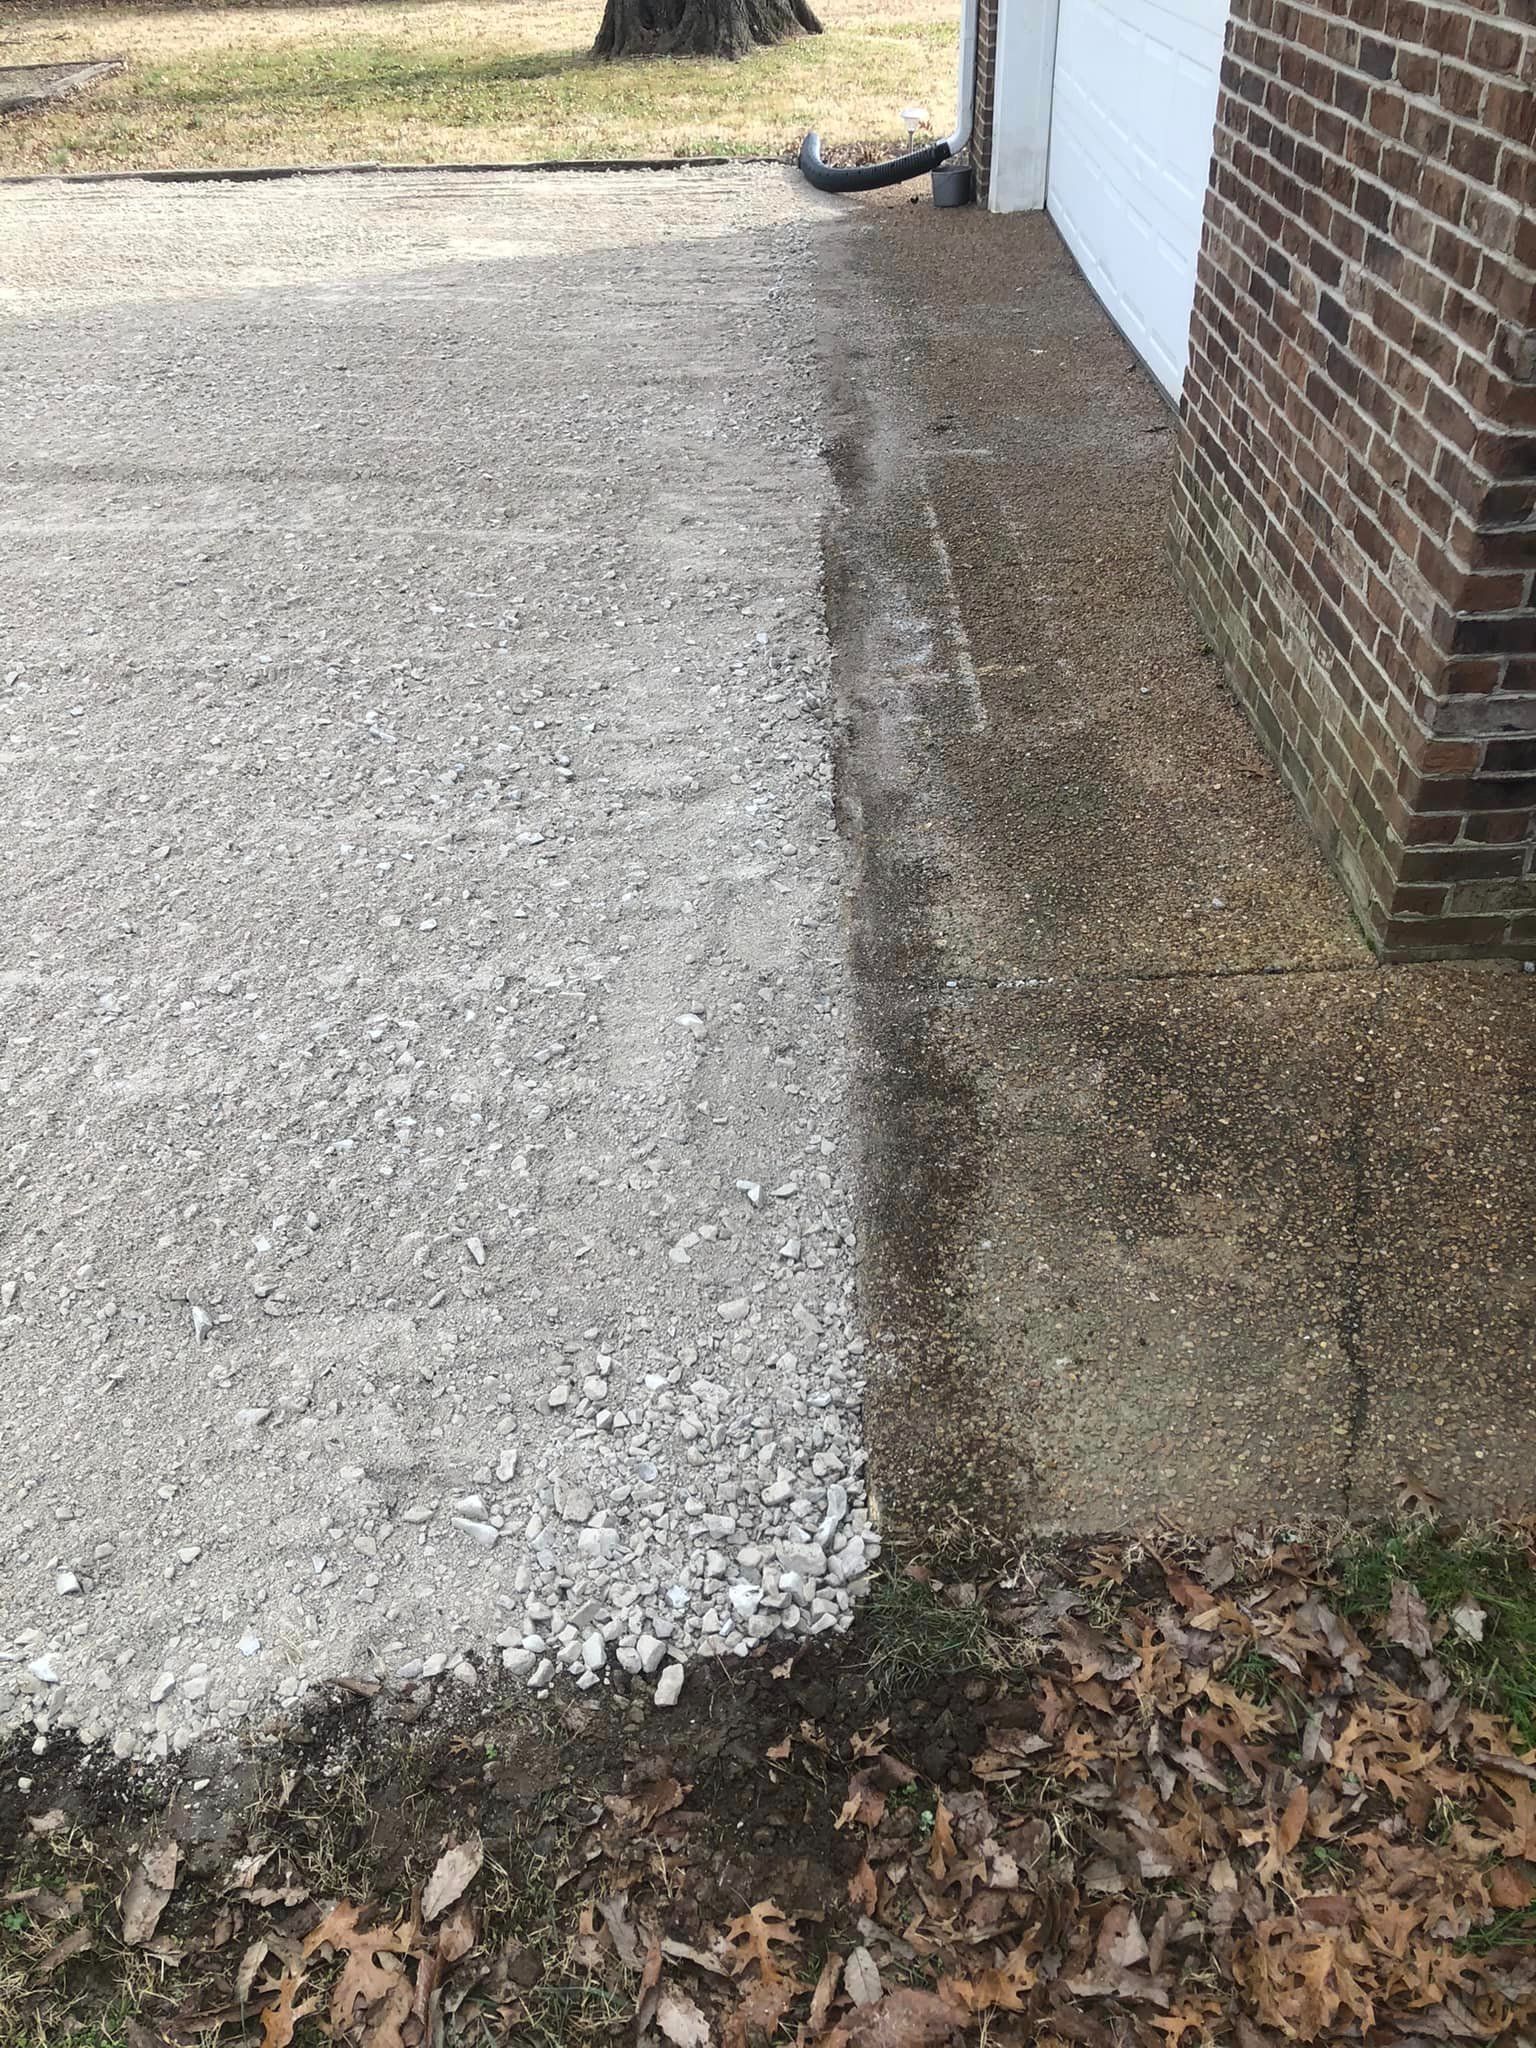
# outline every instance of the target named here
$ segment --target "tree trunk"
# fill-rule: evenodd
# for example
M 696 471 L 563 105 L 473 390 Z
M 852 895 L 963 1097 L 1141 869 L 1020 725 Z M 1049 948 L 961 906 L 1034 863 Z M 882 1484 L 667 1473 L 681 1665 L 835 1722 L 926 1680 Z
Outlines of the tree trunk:
M 675 54 L 740 59 L 758 45 L 769 45 L 801 33 L 820 34 L 822 26 L 806 0 L 608 0 L 592 54 L 599 59 Z

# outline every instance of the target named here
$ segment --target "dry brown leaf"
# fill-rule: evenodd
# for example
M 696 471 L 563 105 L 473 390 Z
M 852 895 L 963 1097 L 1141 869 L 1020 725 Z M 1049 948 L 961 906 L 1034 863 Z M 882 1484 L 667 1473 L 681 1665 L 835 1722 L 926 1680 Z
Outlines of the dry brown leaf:
M 843 1958 L 835 1951 L 829 1951 L 814 1990 L 808 2020 L 808 2027 L 813 2036 L 824 2030 L 841 1977 Z
M 991 2010 L 1022 2011 L 1026 2009 L 1026 1994 L 1035 1988 L 1039 1979 L 1030 1951 L 1021 1944 L 997 1967 L 985 1969 L 966 1978 L 947 1977 L 940 1982 L 943 1995 L 973 2014 Z
M 751 2048 L 751 2044 L 772 2036 L 798 1989 L 794 1980 L 780 1976 L 770 1978 L 765 1976 L 754 1981 L 745 1994 L 740 2005 L 726 2020 L 724 2030 L 725 2048 Z
M 659 1974 L 659 1957 L 663 1955 L 674 1960 L 687 1961 L 713 1975 L 724 1977 L 733 1974 L 730 1964 L 717 1953 L 709 1953 L 674 1937 L 664 1937 L 656 1948 Z
M 674 2048 L 710 2048 L 711 2031 L 704 2013 L 687 1993 L 675 1987 L 670 1987 L 660 1993 L 654 2023 Z
M 67 1825 L 67 1817 L 61 1808 L 52 1808 L 42 1814 L 27 1816 L 26 1824 L 30 1832 L 36 1837 L 45 1838 L 57 1832 Z
M 951 1813 L 941 1797 L 936 1803 L 928 1861 L 928 1867 L 933 1879 L 942 1881 L 950 1864 L 958 1854 L 953 1831 Z
M 778 1742 L 768 1748 L 765 1752 L 765 1758 L 770 1761 L 779 1762 L 787 1760 L 791 1754 L 793 1745 L 791 1736 L 787 1735 Z
M 74 1928 L 54 1944 L 33 1966 L 34 1972 L 37 1976 L 46 1978 L 72 1957 L 81 1953 L 91 1946 L 91 1931 L 88 1926 L 82 1925 Z
M 341 2033 L 355 2025 L 358 2007 L 372 2008 L 401 1982 L 405 1958 L 415 1948 L 416 1928 L 407 1923 L 359 1928 L 363 1909 L 349 1903 L 334 1906 L 304 1940 L 303 1952 L 306 1959 L 322 1947 L 330 1947 L 344 1954 L 346 1961 L 332 1993 L 330 2012 L 332 2028 Z
M 49 1922 L 67 1921 L 78 1916 L 83 1898 L 83 1887 L 72 1884 L 63 1895 L 44 1888 L 33 1888 L 4 1895 L 4 1903 L 8 1905 L 23 1904 L 33 1919 Z
M 1451 1611 L 1450 1620 L 1457 1633 L 1466 1640 L 1480 1644 L 1484 1639 L 1487 1617 L 1486 1610 L 1472 1598 L 1465 1598 Z
M 659 1817 L 681 1806 L 689 1788 L 669 1774 L 643 1780 L 627 1786 L 623 1793 L 607 1796 L 604 1803 L 617 1820 L 625 1824 L 645 1828 L 653 1825 Z
M 851 1952 L 844 1966 L 843 1987 L 845 1994 L 855 2007 L 862 2008 L 875 2004 L 882 1995 L 883 1988 L 878 1967 L 867 1947 L 859 1946 Z
M 126 1946 L 142 1946 L 153 1937 L 164 1909 L 175 1889 L 180 1853 L 177 1843 L 168 1837 L 151 1845 L 144 1850 L 130 1877 L 121 1901 L 122 1939 Z
M 1076 1685 L 1101 1676 L 1111 1684 L 1118 1683 L 1138 1668 L 1139 1659 L 1127 1654 L 1124 1643 L 1116 1644 L 1102 1630 L 1064 1614 L 1058 1624 L 1058 1634 Z
M 645 1960 L 634 1925 L 629 1916 L 626 1898 L 621 1894 L 600 1896 L 595 1902 L 597 1911 L 602 1918 L 619 1959 L 627 1968 L 641 1970 Z
M 886 1994 L 875 2004 L 856 2012 L 846 2029 L 850 2048 L 936 2048 L 959 2037 L 968 2022 L 965 2013 L 935 1994 L 909 1987 Z
M 877 1784 L 875 1771 L 863 1770 L 850 1777 L 848 1795 L 835 1824 L 838 1831 L 855 1824 L 873 1828 L 878 1826 L 886 1811 L 887 1793 Z
M 230 1868 L 225 1884 L 225 1890 L 248 1890 L 255 1882 L 256 1878 L 277 1853 L 275 1846 L 270 1846 L 262 1850 L 237 1858 Z
M 1405 1647 L 1414 1655 L 1421 1658 L 1430 1656 L 1433 1651 L 1433 1642 L 1425 1603 L 1417 1588 L 1410 1581 L 1400 1579 L 1393 1581 L 1385 1630 L 1387 1640 Z
M 1503 1863 L 1489 1873 L 1490 1896 L 1494 1906 L 1503 1911 L 1522 1910 L 1536 1901 L 1536 1866 L 1519 1859 L 1512 1859 Z
M 634 2029 L 637 2042 L 646 2038 L 654 2018 L 659 2000 L 659 1988 L 663 1964 L 663 1951 L 661 1943 L 653 1940 L 644 1960 L 637 1996 Z
M 857 1870 L 847 1882 L 847 1895 L 850 1903 L 866 1914 L 873 1914 L 878 1902 L 878 1880 L 867 1858 L 861 1859 Z
M 157 2028 L 152 2029 L 141 2021 L 130 2017 L 124 2023 L 124 2048 L 169 2048 L 167 2037 Z
M 475 1835 L 445 1851 L 435 1867 L 422 1895 L 422 1917 L 429 1923 L 458 1900 L 480 1871 L 485 1856 L 482 1837 Z
M 304 1981 L 300 1974 L 284 1974 L 279 1984 L 277 2000 L 261 2013 L 262 2030 L 260 2048 L 291 2048 L 299 2021 L 315 2010 L 316 2000 L 307 1998 L 301 2005 L 295 2001 Z
M 446 1971 L 472 1950 L 476 1936 L 476 1924 L 474 1911 L 468 1901 L 461 1900 L 443 1916 L 437 1932 L 437 1956 L 440 1966 Z
M 237 2005 L 243 2006 L 248 2002 L 257 1973 L 270 1952 L 269 1943 L 265 1938 L 258 1938 L 250 1943 L 244 1952 L 233 1982 L 233 1994 Z
M 889 1716 L 884 1716 L 866 1730 L 860 1730 L 853 1735 L 850 1742 L 850 1753 L 856 1759 L 880 1759 L 884 1753 L 884 1744 L 890 1733 L 891 1723 Z
M 727 1940 L 737 1952 L 733 1966 L 738 1976 L 756 1961 L 764 1983 L 779 1983 L 782 1977 L 773 1950 L 774 1943 L 786 1947 L 796 1945 L 798 1937 L 791 1923 L 774 1901 L 768 1900 L 755 1905 L 747 1913 L 732 1920 L 727 1928 Z
M 1301 1839 L 1306 1827 L 1309 1807 L 1308 1789 L 1304 1783 L 1298 1783 L 1291 1791 L 1284 1809 L 1272 1827 L 1268 1846 L 1258 1866 L 1257 1875 L 1260 1883 L 1267 1884 L 1276 1876 Z
M 417 2014 L 411 1986 L 403 1971 L 366 2013 L 358 2048 L 412 2048 L 405 2038 L 405 2027 L 422 2016 Z M 412 2027 L 412 2041 L 419 2042 L 421 2037 L 418 2028 Z

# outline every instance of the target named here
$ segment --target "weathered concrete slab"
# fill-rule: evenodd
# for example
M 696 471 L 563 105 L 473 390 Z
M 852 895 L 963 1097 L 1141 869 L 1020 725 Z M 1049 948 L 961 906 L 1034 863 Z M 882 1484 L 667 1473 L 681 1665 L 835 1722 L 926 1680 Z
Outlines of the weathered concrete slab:
M 868 680 L 887 674 L 913 697 L 924 731 L 907 775 L 926 869 L 944 877 L 927 910 L 949 971 L 995 980 L 1048 971 L 1169 972 L 1365 962 L 1365 945 L 1221 680 L 1176 588 L 1164 544 L 1171 417 L 1046 226 L 969 214 L 933 223 L 926 208 L 874 208 L 860 246 L 863 275 L 827 277 L 829 341 L 841 364 L 845 419 L 838 449 L 856 527 L 867 522 L 874 545 L 853 547 L 845 573 L 859 586 L 844 610 L 871 615 L 856 630 L 885 636 L 888 657 L 857 665 Z
M 1530 1491 L 1536 1441 L 1533 985 L 1518 975 L 1377 968 L 1183 609 L 1162 541 L 1171 419 L 1044 220 L 944 215 L 899 203 L 869 208 L 850 263 L 824 247 L 828 350 L 843 415 L 831 578 L 847 733 L 839 793 L 858 864 L 851 923 L 862 997 L 867 1204 L 865 1286 L 881 1339 L 869 1415 L 875 1477 L 889 1525 L 920 1542 L 1132 1527 L 1164 1516 L 1200 1526 L 1390 1509 L 1405 1479 L 1478 1512 Z
M 396 1679 L 634 1675 L 848 1618 L 866 1565 L 840 914 L 818 567 L 828 491 L 815 416 L 809 245 L 836 210 L 784 172 L 747 169 L 693 176 L 302 178 L 266 186 L 21 186 L 0 191 L 0 705 L 9 942 L 0 981 L 0 1728 L 28 1721 L 165 1758 L 344 1672 Z M 822 1530 L 823 1565 L 791 1595 L 765 1567 Z

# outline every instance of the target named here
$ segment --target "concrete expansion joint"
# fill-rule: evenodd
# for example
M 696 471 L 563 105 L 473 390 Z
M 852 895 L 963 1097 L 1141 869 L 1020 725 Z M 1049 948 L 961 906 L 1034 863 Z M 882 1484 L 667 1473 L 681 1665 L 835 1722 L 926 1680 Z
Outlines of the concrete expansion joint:
M 1126 985 L 1206 981 L 1296 979 L 1321 976 L 1367 976 L 1385 972 L 1381 962 L 1369 959 L 1347 962 L 1319 963 L 1270 963 L 1259 965 L 1145 969 L 1091 968 L 1029 976 L 994 976 L 966 974 L 937 978 L 930 974 L 912 973 L 889 976 L 889 983 L 916 991 L 977 990 L 995 994 L 1090 984 Z
M 1371 1199 L 1367 1165 L 1367 1135 L 1373 1124 L 1375 1086 L 1362 1086 L 1354 1094 L 1345 1145 L 1345 1156 L 1350 1176 L 1350 1198 L 1343 1222 L 1344 1253 L 1341 1263 L 1341 1297 L 1337 1325 L 1339 1342 L 1348 1370 L 1349 1406 L 1341 1485 L 1345 1517 L 1353 1514 L 1357 1467 L 1372 1407 L 1371 1372 L 1362 1340 L 1364 1313 L 1363 1260 L 1371 1229 Z M 1373 1013 L 1380 1008 L 1384 984 L 1377 989 L 1372 1005 Z

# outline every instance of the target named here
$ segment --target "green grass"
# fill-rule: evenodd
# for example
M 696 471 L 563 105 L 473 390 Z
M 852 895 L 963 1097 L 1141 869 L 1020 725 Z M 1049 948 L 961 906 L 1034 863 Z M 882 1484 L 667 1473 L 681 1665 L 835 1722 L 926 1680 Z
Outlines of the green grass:
M 1431 1617 L 1446 1617 L 1465 1600 L 1485 1610 L 1484 1640 L 1478 1644 L 1451 1627 L 1435 1650 L 1440 1662 L 1468 1699 L 1509 1719 L 1520 1743 L 1536 1749 L 1536 1572 L 1527 1549 L 1513 1538 L 1449 1537 L 1426 1522 L 1376 1536 L 1340 1552 L 1333 1561 L 1336 1605 L 1344 1615 L 1357 1622 L 1386 1612 L 1394 1580 L 1405 1579 L 1415 1584 Z
M 1251 1646 L 1241 1652 L 1222 1672 L 1223 1681 L 1241 1696 L 1261 1706 L 1269 1705 L 1284 1692 L 1281 1669 L 1258 1649 Z
M 1011 1666 L 1007 1646 L 992 1630 L 984 1603 L 957 1604 L 929 1582 L 893 1572 L 877 1579 L 865 1607 L 870 1643 L 869 1670 L 874 1683 L 882 1690 L 913 1689 L 934 1681 L 1001 1671 Z
M 739 63 L 692 58 L 596 64 L 588 55 L 602 0 L 342 0 L 337 5 L 278 0 L 278 4 L 59 5 L 23 0 L 4 10 L 0 63 L 33 63 L 121 53 L 127 71 L 37 114 L 0 121 L 0 170 L 86 170 L 310 162 L 507 161 L 787 153 L 813 125 L 838 142 L 894 149 L 905 141 L 897 110 L 913 99 L 926 103 L 941 128 L 951 117 L 958 0 L 833 0 L 822 33 L 758 51 Z
M 1475 1929 L 1458 1942 L 1457 1947 L 1462 1953 L 1485 1955 L 1496 1949 L 1512 1947 L 1536 1947 L 1536 1908 L 1525 1908 L 1497 1914 L 1486 1926 Z

